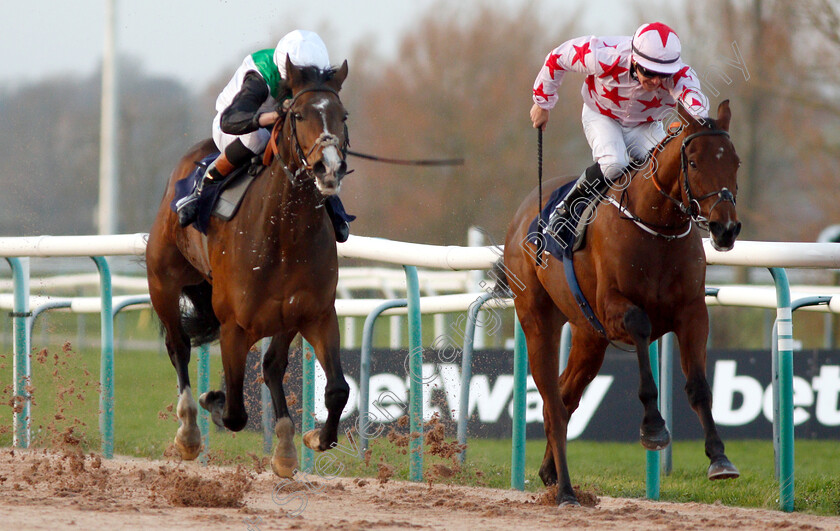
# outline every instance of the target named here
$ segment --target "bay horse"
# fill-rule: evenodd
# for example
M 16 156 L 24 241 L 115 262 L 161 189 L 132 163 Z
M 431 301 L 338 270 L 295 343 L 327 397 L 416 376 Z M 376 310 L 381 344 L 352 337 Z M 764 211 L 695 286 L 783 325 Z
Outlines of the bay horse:
M 653 151 L 645 166 L 637 170 L 627 184 L 609 188 L 587 227 L 584 247 L 573 255 L 578 284 L 607 335 L 600 334 L 582 312 L 566 280 L 562 262 L 539 252 L 528 229 L 538 210 L 538 195 L 535 189 L 520 206 L 506 233 L 501 280 L 509 287 L 525 335 L 531 372 L 544 402 L 543 411 L 547 445 L 539 475 L 547 486 L 559 483 L 556 501 L 559 505 L 577 504 L 566 461 L 567 426 L 571 415 L 578 406 L 583 392 L 599 371 L 609 342 L 618 341 L 635 346 L 640 372 L 639 398 L 645 408 L 639 437 L 644 448 L 659 450 L 670 444 L 670 435 L 657 406 L 657 390 L 651 369 L 648 350 L 650 343 L 668 332 L 676 332 L 689 402 L 704 430 L 705 451 L 710 460 L 708 479 L 738 478 L 739 472 L 726 456 L 711 413 L 711 391 L 706 378 L 706 343 L 709 325 L 705 297 L 705 256 L 698 224 L 707 226 L 715 249 L 731 250 L 741 227 L 735 208 L 736 175 L 740 162 L 728 133 L 731 116 L 728 100 L 719 105 L 717 119 L 696 120 L 679 105 L 674 113 L 681 123 Z M 558 347 L 563 324 L 568 321 L 572 327 L 572 344 L 567 367 L 559 377 Z M 552 189 L 559 186 L 561 178 L 546 182 Z
M 292 478 L 298 462 L 293 440 L 294 426 L 289 416 L 283 385 L 290 343 L 298 332 L 312 345 L 327 377 L 325 400 L 329 415 L 323 428 L 303 434 L 304 444 L 317 451 L 329 450 L 337 441 L 337 426 L 350 392 L 339 360 L 339 330 L 335 307 L 338 266 L 334 230 L 323 204 L 326 197 L 337 193 L 347 169 L 345 158 L 347 145 L 346 111 L 338 95 L 348 73 L 347 61 L 339 68 L 298 67 L 286 60 L 287 86 L 292 98 L 286 101 L 285 119 L 276 123 L 268 148 L 276 153 L 268 166 L 255 178 L 235 217 L 226 223 L 212 217 L 205 236 L 192 228 L 180 228 L 176 214 L 170 208 L 175 182 L 188 176 L 196 162 L 217 149 L 209 138 L 191 148 L 179 162 L 171 176 L 150 234 L 146 251 L 147 274 L 152 305 L 163 324 L 167 351 L 177 374 L 179 394 L 176 414 L 181 423 L 174 444 L 183 460 L 195 459 L 201 450 L 201 438 L 196 422 L 197 407 L 192 395 L 188 370 L 191 338 L 194 345 L 219 337 L 226 391 L 212 391 L 202 396 L 199 403 L 211 412 L 215 424 L 240 432 L 248 422 L 242 392 L 248 349 L 262 337 L 272 337 L 263 361 L 263 376 L 271 394 L 278 442 L 271 459 L 272 470 L 280 477 Z M 182 297 L 189 299 L 193 308 L 190 321 L 182 321 Z

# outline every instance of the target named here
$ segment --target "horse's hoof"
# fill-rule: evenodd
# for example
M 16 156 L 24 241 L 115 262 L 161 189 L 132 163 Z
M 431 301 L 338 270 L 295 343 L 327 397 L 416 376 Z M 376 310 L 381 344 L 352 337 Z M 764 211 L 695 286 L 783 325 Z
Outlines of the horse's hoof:
M 708 474 L 707 475 L 709 480 L 730 479 L 738 478 L 740 474 L 737 468 L 725 457 L 720 457 L 711 464 L 708 470 Z
M 558 507 L 580 507 L 580 504 L 575 495 L 570 495 L 566 494 L 559 497 L 558 502 Z
M 210 391 L 202 394 L 199 398 L 199 405 L 204 409 L 211 413 L 211 418 L 214 424 L 221 428 L 226 428 L 222 417 L 225 401 L 225 393 L 221 391 Z
M 183 460 L 187 461 L 191 461 L 196 459 L 200 453 L 201 449 L 201 445 L 190 445 L 184 444 L 177 436 L 174 440 L 174 444 L 179 455 Z
M 271 466 L 274 473 L 279 477 L 289 479 L 293 478 L 295 472 L 298 468 L 298 462 L 296 454 L 294 457 L 282 457 L 274 456 L 271 460 Z
M 315 451 L 323 451 L 320 447 L 320 438 L 318 429 L 314 429 L 307 432 L 303 435 L 303 441 L 306 446 L 311 449 Z
M 640 432 L 640 441 L 643 447 L 649 450 L 661 450 L 666 448 L 670 444 L 671 438 L 669 431 L 664 425 L 661 429 L 653 433 L 647 433 L 642 429 Z

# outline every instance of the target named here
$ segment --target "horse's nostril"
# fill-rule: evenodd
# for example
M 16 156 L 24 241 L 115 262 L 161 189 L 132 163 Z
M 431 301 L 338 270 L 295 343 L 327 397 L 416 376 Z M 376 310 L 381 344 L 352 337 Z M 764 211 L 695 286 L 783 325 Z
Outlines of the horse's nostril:
M 313 166 L 313 172 L 318 176 L 324 176 L 326 173 L 326 167 L 323 161 L 317 161 Z
M 734 231 L 734 236 L 737 237 L 740 233 L 742 226 L 741 221 L 737 222 Z

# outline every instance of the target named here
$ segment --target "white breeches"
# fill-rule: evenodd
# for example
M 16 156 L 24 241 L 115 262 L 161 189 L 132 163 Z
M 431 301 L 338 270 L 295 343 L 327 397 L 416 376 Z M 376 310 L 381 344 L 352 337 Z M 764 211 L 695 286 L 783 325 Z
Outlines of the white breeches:
M 225 133 L 221 130 L 220 123 L 221 113 L 218 113 L 213 121 L 212 128 L 212 136 L 215 143 L 222 153 L 232 142 L 238 139 L 249 149 L 255 154 L 262 153 L 270 138 L 270 133 L 266 128 L 261 128 L 253 132 L 242 135 L 233 135 Z
M 617 121 L 583 105 L 582 120 L 585 136 L 592 150 L 593 160 L 598 162 L 605 177 L 610 180 L 616 180 L 620 175 L 622 170 L 629 165 L 632 159 L 644 159 L 650 150 L 658 144 L 666 136 L 661 123 L 657 121 L 634 126 L 623 126 Z

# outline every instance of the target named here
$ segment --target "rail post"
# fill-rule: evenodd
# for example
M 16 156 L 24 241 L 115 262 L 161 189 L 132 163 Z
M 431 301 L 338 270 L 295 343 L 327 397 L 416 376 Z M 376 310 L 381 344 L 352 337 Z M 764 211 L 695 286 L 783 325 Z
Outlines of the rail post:
M 422 372 L 423 356 L 421 318 L 419 281 L 416 266 L 404 266 L 406 277 L 406 290 L 407 300 L 409 345 L 410 411 L 410 461 L 409 472 L 410 480 L 417 482 L 422 481 L 423 471 L 423 376 Z
M 100 312 L 101 330 L 100 388 L 100 415 L 99 424 L 102 440 L 102 455 L 107 458 L 112 458 L 114 450 L 114 410 L 115 406 L 114 387 L 114 344 L 113 303 L 110 268 L 106 259 L 100 256 L 93 256 L 92 259 L 95 263 L 99 272 L 100 280 L 101 314 Z
M 7 261 L 12 268 L 14 289 L 14 310 L 11 314 L 13 322 L 14 352 L 14 391 L 13 438 L 13 446 L 19 448 L 28 448 L 30 444 L 31 406 L 31 398 L 26 388 L 31 384 L 30 324 L 32 319 L 29 304 L 30 297 L 29 276 L 29 257 L 18 258 L 6 257 Z
M 511 489 L 524 490 L 525 449 L 526 430 L 525 417 L 525 399 L 528 367 L 527 350 L 524 334 L 517 316 L 515 320 L 514 343 L 514 385 L 512 431 Z

